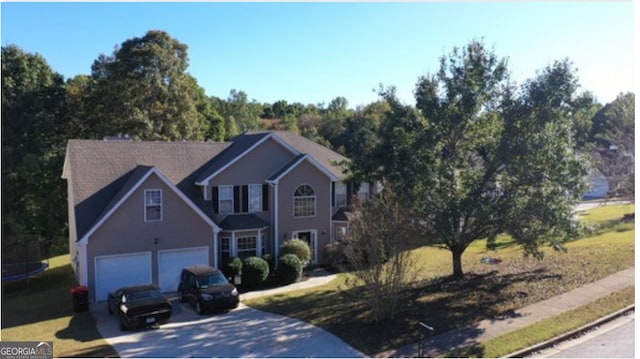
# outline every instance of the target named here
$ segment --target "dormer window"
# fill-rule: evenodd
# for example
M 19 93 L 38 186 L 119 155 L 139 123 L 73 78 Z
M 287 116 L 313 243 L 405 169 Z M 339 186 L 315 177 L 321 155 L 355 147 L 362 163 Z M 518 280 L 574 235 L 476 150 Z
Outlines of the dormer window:
M 144 204 L 145 210 L 144 218 L 145 222 L 156 221 L 162 221 L 162 190 L 158 189 L 152 189 L 150 190 L 145 190 L 144 194 L 145 196 L 145 200 Z

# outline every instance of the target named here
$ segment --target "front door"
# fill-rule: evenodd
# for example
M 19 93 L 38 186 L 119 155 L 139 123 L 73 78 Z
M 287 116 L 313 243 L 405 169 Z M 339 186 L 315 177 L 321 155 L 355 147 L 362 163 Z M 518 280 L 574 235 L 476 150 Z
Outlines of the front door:
M 307 230 L 303 231 L 293 231 L 293 238 L 302 240 L 306 242 L 309 246 L 311 250 L 311 263 L 309 264 L 315 265 L 317 262 L 317 239 L 316 241 L 317 235 L 317 230 Z

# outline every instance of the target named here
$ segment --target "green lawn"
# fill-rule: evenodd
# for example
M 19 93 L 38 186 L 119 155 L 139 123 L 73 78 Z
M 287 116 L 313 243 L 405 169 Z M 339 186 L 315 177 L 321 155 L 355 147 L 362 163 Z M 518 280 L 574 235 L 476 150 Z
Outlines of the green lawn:
M 511 243 L 507 237 L 500 238 L 498 250 L 487 250 L 482 240 L 474 244 L 463 254 L 463 265 L 466 275 L 462 280 L 453 282 L 448 279 L 452 271 L 450 252 L 434 247 L 421 247 L 410 252 L 418 264 L 417 277 L 413 287 L 402 295 L 402 311 L 394 321 L 380 324 L 370 324 L 366 322 L 367 307 L 361 289 L 348 286 L 345 279 L 348 274 L 342 274 L 335 280 L 325 286 L 247 301 L 246 304 L 256 308 L 300 319 L 321 327 L 335 334 L 367 355 L 371 355 L 406 344 L 417 341 L 419 336 L 416 330 L 417 321 L 422 321 L 434 326 L 437 334 L 468 325 L 483 319 L 495 317 L 524 306 L 568 291 L 634 265 L 634 222 L 611 224 L 604 232 L 567 244 L 568 253 L 561 253 L 545 248 L 545 258 L 541 261 L 523 256 L 519 248 Z M 606 223 L 621 218 L 623 214 L 634 210 L 632 206 L 613 206 L 594 209 L 588 216 L 591 223 Z M 502 263 L 495 265 L 481 264 L 480 259 L 485 256 L 500 258 Z
M 402 295 L 404 307 L 396 321 L 373 326 L 365 322 L 367 307 L 363 301 L 360 289 L 350 287 L 345 283 L 346 273 L 325 286 L 249 301 L 250 306 L 301 319 L 329 330 L 368 355 L 416 341 L 419 336 L 414 327 L 419 320 L 435 326 L 438 333 L 500 314 L 572 289 L 634 265 L 634 222 L 612 224 L 612 220 L 634 210 L 633 205 L 596 208 L 584 217 L 585 221 L 599 224 L 605 229 L 588 238 L 568 244 L 569 253 L 565 254 L 548 251 L 543 261 L 523 258 L 518 248 L 511 243 L 508 237 L 499 238 L 499 250 L 487 251 L 483 242 L 472 244 L 463 257 L 466 276 L 462 281 L 450 282 L 446 278 L 451 272 L 451 259 L 448 251 L 432 247 L 423 247 L 412 251 L 412 255 L 419 262 L 416 282 L 413 287 Z M 50 258 L 50 269 L 26 281 L 4 284 L 2 295 L 2 320 L 1 339 L 5 341 L 53 341 L 55 357 L 117 357 L 115 350 L 102 339 L 89 312 L 73 313 L 69 289 L 76 285 L 67 255 Z M 485 265 L 478 261 L 484 256 L 498 257 L 504 261 L 498 265 Z M 490 345 L 483 349 L 492 354 Z
M 635 302 L 635 287 L 630 287 L 621 291 L 612 293 L 591 303 L 551 318 L 546 319 L 524 328 L 506 334 L 496 338 L 448 353 L 446 357 L 490 357 L 494 358 L 501 357 L 536 344 L 549 340 L 593 322 L 611 313 L 624 309 Z
M 53 341 L 54 357 L 113 357 L 118 355 L 115 351 L 100 335 L 95 326 L 94 320 L 88 311 L 76 313 L 73 311 L 70 290 L 76 283 L 69 261 L 69 254 L 49 259 L 50 268 L 40 275 L 21 281 L 3 284 L 2 301 L 2 328 L 0 333 L 2 341 Z

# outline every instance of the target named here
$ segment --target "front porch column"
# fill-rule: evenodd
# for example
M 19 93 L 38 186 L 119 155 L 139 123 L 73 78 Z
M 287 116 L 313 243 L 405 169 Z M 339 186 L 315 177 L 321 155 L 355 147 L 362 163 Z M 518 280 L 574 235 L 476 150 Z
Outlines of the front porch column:
M 237 245 L 235 232 L 231 232 L 230 254 L 232 258 L 237 256 Z

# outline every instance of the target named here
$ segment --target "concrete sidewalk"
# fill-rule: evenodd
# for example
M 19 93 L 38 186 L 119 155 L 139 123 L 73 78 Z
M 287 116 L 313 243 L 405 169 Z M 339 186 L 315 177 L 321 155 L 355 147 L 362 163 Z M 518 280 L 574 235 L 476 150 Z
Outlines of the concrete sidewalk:
M 517 310 L 507 318 L 495 320 L 484 320 L 471 326 L 453 330 L 424 340 L 424 357 L 438 357 L 454 349 L 482 342 L 521 328 L 526 327 L 541 320 L 546 319 L 587 304 L 609 294 L 635 285 L 635 268 L 631 267 L 593 283 L 582 286 L 571 291 L 525 307 Z M 400 348 L 379 353 L 374 357 L 418 357 L 418 343 L 413 343 Z
M 241 301 L 252 299 L 269 295 L 273 295 L 292 291 L 324 285 L 324 284 L 328 283 L 337 277 L 337 274 L 331 274 L 321 269 L 317 269 L 307 273 L 304 273 L 310 277 L 305 280 L 288 285 L 271 289 L 254 291 L 240 294 Z

